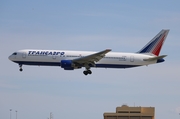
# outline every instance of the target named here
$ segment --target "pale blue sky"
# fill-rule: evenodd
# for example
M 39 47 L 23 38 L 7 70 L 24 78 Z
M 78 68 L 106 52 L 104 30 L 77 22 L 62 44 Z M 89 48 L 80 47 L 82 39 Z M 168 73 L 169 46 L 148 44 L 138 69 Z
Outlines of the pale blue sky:
M 18 119 L 47 119 L 50 112 L 53 112 L 54 119 L 68 119 L 72 118 L 77 119 L 103 119 L 103 112 L 115 112 L 115 108 L 124 104 L 131 106 L 139 106 L 156 107 L 156 119 L 180 119 L 180 105 L 180 62 L 180 43 L 179 39 L 180 19 L 180 0 L 154 0 L 148 1 L 138 0 L 134 1 L 104 0 L 93 0 L 89 1 L 81 0 L 66 1 L 24 0 L 15 1 L 11 0 L 1 0 L 0 5 L 0 49 L 1 53 L 0 72 L 0 119 L 6 119 L 10 118 L 10 113 L 9 109 L 13 109 L 12 114 L 12 119 L 15 119 L 15 110 L 18 110 Z M 170 31 L 161 53 L 169 55 L 164 63 L 129 69 L 100 69 L 92 68 L 93 75 L 84 76 L 82 72 L 85 69 L 80 69 L 72 71 L 65 71 L 59 67 L 49 67 L 23 66 L 24 71 L 20 73 L 18 65 L 8 60 L 8 56 L 17 50 L 30 48 L 43 49 L 85 50 L 96 51 L 100 51 L 110 47 L 113 51 L 128 52 L 135 52 L 139 50 L 162 29 L 170 29 Z

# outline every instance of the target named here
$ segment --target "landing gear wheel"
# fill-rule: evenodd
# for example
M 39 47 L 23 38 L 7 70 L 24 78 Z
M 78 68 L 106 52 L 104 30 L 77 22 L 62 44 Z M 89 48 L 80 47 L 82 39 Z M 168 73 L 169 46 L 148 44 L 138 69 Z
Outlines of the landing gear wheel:
M 87 74 L 92 74 L 92 71 L 90 70 L 86 71 L 89 73 Z
M 22 72 L 24 70 L 21 68 L 18 70 Z
M 83 71 L 84 75 L 87 75 L 89 73 L 87 71 Z
M 92 74 L 92 71 L 90 70 L 87 70 L 83 71 L 84 75 Z

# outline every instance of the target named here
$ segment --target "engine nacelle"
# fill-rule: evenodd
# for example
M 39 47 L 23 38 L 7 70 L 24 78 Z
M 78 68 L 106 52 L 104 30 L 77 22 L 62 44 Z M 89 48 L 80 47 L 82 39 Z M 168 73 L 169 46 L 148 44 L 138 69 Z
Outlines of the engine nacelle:
M 63 70 L 74 70 L 74 66 L 72 65 L 74 65 L 71 60 L 61 60 L 61 67 L 65 69 Z

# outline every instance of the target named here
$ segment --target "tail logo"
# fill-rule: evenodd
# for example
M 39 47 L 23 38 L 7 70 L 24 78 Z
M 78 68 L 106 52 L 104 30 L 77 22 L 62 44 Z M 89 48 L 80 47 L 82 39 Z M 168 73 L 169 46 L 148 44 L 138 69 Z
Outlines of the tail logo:
M 160 50 L 161 52 L 161 49 L 165 40 L 169 30 L 163 30 L 158 34 L 147 44 L 137 53 L 151 53 L 157 56 L 159 56 Z

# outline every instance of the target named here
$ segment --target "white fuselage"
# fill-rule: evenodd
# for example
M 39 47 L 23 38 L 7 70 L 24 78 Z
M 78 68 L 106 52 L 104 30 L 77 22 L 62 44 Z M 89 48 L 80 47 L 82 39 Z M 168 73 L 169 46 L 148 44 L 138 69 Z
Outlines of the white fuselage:
M 97 52 L 81 51 L 75 51 L 57 50 L 42 50 L 28 49 L 26 50 L 21 50 L 16 52 L 16 54 L 13 53 L 13 54 L 9 56 L 9 59 L 16 63 L 20 64 L 21 65 L 30 65 L 49 66 L 61 66 L 61 60 L 72 60 L 90 55 L 95 53 Z M 157 62 L 157 60 L 149 61 L 144 61 L 144 59 L 152 58 L 153 56 L 151 55 L 135 53 L 130 53 L 112 52 L 108 52 L 103 58 L 97 62 L 95 62 L 95 66 L 91 66 L 94 67 L 115 68 L 127 68 L 145 65 L 153 64 Z
M 168 30 L 163 29 L 139 51 L 136 53 L 127 53 L 115 52 L 111 52 L 111 49 L 106 49 L 102 51 L 97 52 L 85 51 L 77 51 L 57 50 L 40 50 L 32 49 L 20 50 L 16 52 L 9 56 L 9 59 L 14 62 L 19 64 L 20 69 L 18 70 L 23 71 L 22 66 L 23 65 L 29 65 L 48 66 L 59 66 L 65 70 L 71 70 L 78 69 L 84 67 L 85 67 L 85 71 L 83 71 L 84 75 L 92 74 L 91 67 L 108 68 L 128 68 L 146 65 L 164 62 L 163 58 L 167 56 L 168 55 L 159 55 L 164 42 L 168 34 L 169 30 L 167 29 Z

